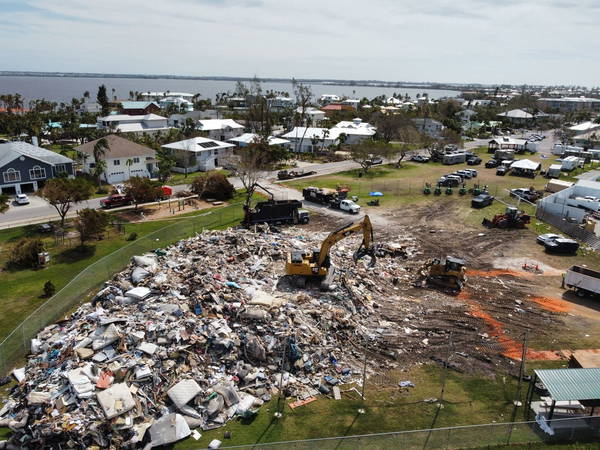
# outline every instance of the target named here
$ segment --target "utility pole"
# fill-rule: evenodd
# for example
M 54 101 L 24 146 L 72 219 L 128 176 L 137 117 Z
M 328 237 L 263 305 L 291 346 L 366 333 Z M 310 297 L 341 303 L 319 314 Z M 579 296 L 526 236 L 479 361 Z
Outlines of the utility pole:
M 516 417 L 517 411 L 518 406 L 520 402 L 521 389 L 525 368 L 525 364 L 527 349 L 528 330 L 526 330 L 524 334 L 523 339 L 521 361 L 519 368 L 519 376 L 517 388 L 515 395 L 513 410 L 511 416 L 510 424 L 507 437 L 507 445 L 509 445 L 512 434 L 514 423 Z

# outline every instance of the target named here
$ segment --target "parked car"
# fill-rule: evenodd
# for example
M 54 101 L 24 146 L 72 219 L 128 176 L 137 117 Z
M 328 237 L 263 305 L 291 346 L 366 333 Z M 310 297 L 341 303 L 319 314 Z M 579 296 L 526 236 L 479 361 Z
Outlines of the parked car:
M 458 187 L 462 182 L 462 178 L 457 176 L 443 176 L 438 180 L 438 184 L 441 186 L 448 187 Z
M 501 176 L 503 176 L 507 174 L 509 170 L 508 167 L 504 166 L 499 166 L 496 171 L 496 175 Z
M 534 202 L 535 201 L 539 198 L 539 194 L 535 191 L 531 191 L 530 189 L 521 188 L 517 188 L 515 189 L 511 189 L 510 192 L 510 196 L 513 197 L 519 197 L 530 202 Z
M 411 161 L 422 163 L 426 163 L 429 162 L 430 158 L 428 156 L 420 155 L 414 155 L 413 157 L 412 155 Z
M 482 159 L 479 157 L 475 156 L 467 159 L 467 165 L 478 165 L 482 163 Z
M 488 168 L 493 168 L 497 167 L 500 163 L 500 161 L 496 159 L 491 159 L 485 163 L 485 167 Z
M 383 158 L 378 156 L 375 156 L 366 161 L 371 165 L 375 165 L 384 163 L 383 162 Z
M 547 233 L 545 234 L 540 235 L 536 238 L 536 242 L 539 244 L 544 245 L 548 242 L 554 241 L 556 239 L 563 238 L 563 236 L 558 234 L 551 233 Z
M 483 208 L 492 204 L 494 199 L 494 197 L 486 193 L 482 193 L 472 199 L 472 201 L 471 206 L 478 209 Z
M 133 199 L 131 196 L 118 194 L 114 194 L 100 201 L 101 207 L 106 209 L 116 207 L 129 205 L 133 203 Z
M 43 233 L 49 233 L 53 231 L 54 230 L 54 226 L 52 224 L 48 223 L 44 223 L 39 225 L 38 224 L 37 230 L 38 232 Z
M 465 179 L 470 179 L 472 178 L 472 174 L 470 171 L 464 170 L 459 170 L 454 173 L 458 175 L 459 175 Z
M 576 254 L 579 246 L 578 242 L 572 239 L 566 238 L 561 237 L 545 243 L 544 246 L 547 252 L 555 253 L 568 254 Z
M 463 169 L 466 171 L 470 172 L 472 176 L 472 178 L 476 178 L 478 174 L 477 170 L 473 169 Z
M 30 203 L 30 201 L 27 195 L 25 194 L 17 194 L 14 199 L 14 202 L 19 205 L 26 205 Z

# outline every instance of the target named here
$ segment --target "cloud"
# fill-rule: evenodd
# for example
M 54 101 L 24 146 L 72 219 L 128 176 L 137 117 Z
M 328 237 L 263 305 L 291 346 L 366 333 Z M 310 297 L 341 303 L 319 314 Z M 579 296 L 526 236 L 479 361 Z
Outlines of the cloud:
M 581 0 L 574 5 L 562 0 L 430 0 L 426 3 L 407 0 L 372 0 L 362 3 L 339 0 L 151 0 L 62 0 L 54 3 L 43 0 L 0 0 L 0 44 L 6 54 L 4 69 L 62 71 L 207 75 L 298 77 L 499 83 L 534 83 L 538 80 L 582 84 L 597 84 L 594 74 L 600 70 L 600 61 L 588 55 L 598 54 L 599 46 L 592 26 L 600 20 L 600 5 L 594 0 Z

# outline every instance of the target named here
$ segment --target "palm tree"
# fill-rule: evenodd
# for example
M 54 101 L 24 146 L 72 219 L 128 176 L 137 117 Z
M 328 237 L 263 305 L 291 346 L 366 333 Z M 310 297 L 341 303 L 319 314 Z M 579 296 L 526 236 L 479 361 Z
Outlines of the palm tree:
M 129 178 L 131 178 L 131 167 L 133 164 L 134 163 L 132 158 L 128 158 L 125 163 L 128 168 Z
M 101 186 L 101 180 L 100 178 L 106 169 L 107 165 L 105 160 L 102 159 L 110 149 L 110 146 L 106 138 L 100 138 L 95 144 L 93 148 L 93 154 L 95 162 L 94 174 L 98 178 L 99 186 Z

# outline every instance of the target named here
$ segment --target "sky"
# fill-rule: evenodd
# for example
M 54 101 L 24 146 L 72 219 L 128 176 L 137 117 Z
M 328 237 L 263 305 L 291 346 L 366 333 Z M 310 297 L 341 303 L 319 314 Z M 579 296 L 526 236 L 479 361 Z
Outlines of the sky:
M 303 78 L 362 79 L 500 84 L 554 84 L 598 86 L 600 73 L 599 0 L 364 0 L 68 0 L 0 0 L 0 70 L 117 73 L 171 74 L 175 75 Z

